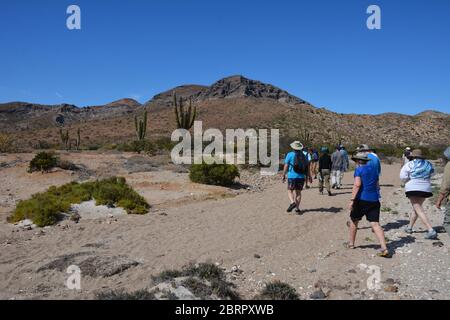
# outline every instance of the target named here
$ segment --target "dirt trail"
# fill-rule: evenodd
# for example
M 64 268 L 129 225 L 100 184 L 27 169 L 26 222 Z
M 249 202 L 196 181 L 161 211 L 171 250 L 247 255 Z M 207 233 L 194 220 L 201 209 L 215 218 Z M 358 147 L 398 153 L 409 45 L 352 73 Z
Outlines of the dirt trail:
M 243 273 L 237 273 L 232 277 L 243 297 L 252 298 L 265 283 L 275 279 L 284 281 L 296 288 L 302 298 L 307 298 L 318 287 L 322 287 L 330 299 L 353 299 L 450 298 L 449 286 L 449 237 L 445 234 L 439 235 L 444 247 L 435 247 L 423 240 L 423 234 L 414 234 L 411 238 L 397 229 L 402 226 L 407 203 L 402 208 L 401 216 L 390 213 L 382 213 L 382 224 L 389 230 L 388 235 L 396 252 L 407 246 L 416 253 L 426 249 L 432 256 L 434 274 L 417 289 L 411 290 L 414 282 L 424 280 L 412 279 L 406 268 L 404 272 L 397 272 L 402 265 L 417 263 L 423 268 L 427 267 L 427 260 L 413 259 L 411 255 L 396 253 L 390 261 L 376 257 L 376 239 L 366 222 L 362 222 L 357 244 L 363 246 L 355 250 L 345 250 L 341 244 L 347 240 L 348 201 L 351 191 L 352 173 L 346 173 L 344 180 L 344 188 L 331 197 L 319 195 L 317 188 L 305 190 L 302 203 L 303 215 L 286 214 L 285 210 L 288 204 L 285 185 L 276 180 L 262 192 L 240 194 L 236 197 L 187 203 L 174 206 L 163 206 L 156 212 L 143 216 L 124 216 L 114 220 L 82 221 L 78 224 L 66 223 L 67 228 L 57 227 L 48 228 L 42 233 L 35 231 L 12 233 L 13 227 L 2 223 L 0 227 L 1 232 L 0 275 L 0 299 L 49 298 L 92 298 L 95 292 L 103 288 L 124 288 L 128 290 L 136 290 L 150 285 L 150 276 L 166 269 L 179 268 L 191 261 L 199 262 L 212 261 L 228 269 L 237 265 Z M 36 272 L 39 268 L 59 256 L 90 251 L 97 255 L 126 256 L 141 263 L 117 275 L 106 278 L 82 277 L 82 291 L 70 291 L 65 286 L 66 273 L 57 271 Z M 383 200 L 383 205 L 400 205 L 403 194 L 399 192 L 398 165 L 384 165 L 381 179 Z M 385 292 L 383 283 L 381 290 L 369 290 L 366 283 L 370 275 L 358 266 L 362 264 L 381 267 L 381 280 L 392 278 L 399 289 L 398 293 Z M 433 213 L 432 220 L 437 224 L 441 223 L 439 213 Z M 418 292 L 433 290 L 427 295 L 418 297 Z M 437 273 L 441 281 L 430 281 Z

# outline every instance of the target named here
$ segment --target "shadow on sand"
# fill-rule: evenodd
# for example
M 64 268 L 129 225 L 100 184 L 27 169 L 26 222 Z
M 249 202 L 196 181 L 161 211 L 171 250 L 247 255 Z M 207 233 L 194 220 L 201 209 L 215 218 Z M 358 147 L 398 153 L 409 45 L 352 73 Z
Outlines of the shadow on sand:
M 308 209 L 302 210 L 302 213 L 315 212 L 321 212 L 334 213 L 338 213 L 342 211 L 344 209 L 342 208 L 335 207 L 331 207 L 329 208 L 318 208 Z
M 409 235 L 408 235 L 397 240 L 388 242 L 387 245 L 388 247 L 391 251 L 394 256 L 396 249 L 398 249 L 408 244 L 414 243 L 416 240 L 415 238 Z M 377 244 L 372 244 L 368 245 L 364 245 L 358 246 L 358 248 L 365 249 L 379 249 L 380 246 Z
M 395 229 L 399 229 L 404 226 L 409 224 L 409 221 L 407 220 L 398 220 L 395 222 L 390 222 L 382 226 L 384 231 L 386 232 Z

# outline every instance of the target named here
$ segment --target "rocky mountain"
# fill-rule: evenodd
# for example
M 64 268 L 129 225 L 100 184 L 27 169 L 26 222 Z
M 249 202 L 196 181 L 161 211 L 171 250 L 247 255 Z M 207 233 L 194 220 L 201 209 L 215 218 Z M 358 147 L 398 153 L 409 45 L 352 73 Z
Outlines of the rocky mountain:
M 279 128 L 283 137 L 302 137 L 306 129 L 314 143 L 333 143 L 340 141 L 350 144 L 355 144 L 363 142 L 378 145 L 382 144 L 401 145 L 450 145 L 450 114 L 427 110 L 414 116 L 391 113 L 376 115 L 342 114 L 336 113 L 323 108 L 316 108 L 309 103 L 275 86 L 240 76 L 232 76 L 220 80 L 209 86 L 197 85 L 183 85 L 155 95 L 151 100 L 142 105 L 133 99 L 123 99 L 101 106 L 93 106 L 81 108 L 69 104 L 55 105 L 42 105 L 20 102 L 0 104 L 0 132 L 13 133 L 22 144 L 32 146 L 41 141 L 57 144 L 59 140 L 58 128 L 62 126 L 72 129 L 79 128 L 83 131 L 83 140 L 86 144 L 99 145 L 134 139 L 134 116 L 140 114 L 145 110 L 149 111 L 148 136 L 169 136 L 175 128 L 174 114 L 172 106 L 173 92 L 185 99 L 191 98 L 197 107 L 198 119 L 203 121 L 203 128 L 217 128 L 223 130 L 229 128 Z

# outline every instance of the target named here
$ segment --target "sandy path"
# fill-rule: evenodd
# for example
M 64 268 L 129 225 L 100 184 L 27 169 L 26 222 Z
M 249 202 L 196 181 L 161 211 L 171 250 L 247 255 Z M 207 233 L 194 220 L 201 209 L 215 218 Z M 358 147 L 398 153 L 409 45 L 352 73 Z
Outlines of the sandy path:
M 375 238 L 364 221 L 358 239 L 366 247 L 350 251 L 345 250 L 341 244 L 347 239 L 347 210 L 352 178 L 348 172 L 344 180 L 345 188 L 332 197 L 319 195 L 316 188 L 304 191 L 303 206 L 304 214 L 300 216 L 285 213 L 287 204 L 286 185 L 275 183 L 263 192 L 242 194 L 234 198 L 204 201 L 164 209 L 165 215 L 155 213 L 144 216 L 124 216 L 110 223 L 104 220 L 92 221 L 82 221 L 78 224 L 68 223 L 69 229 L 57 227 L 47 229 L 42 236 L 34 231 L 8 234 L 13 227 L 1 225 L 1 229 L 10 243 L 2 245 L 0 256 L 0 298 L 92 298 L 96 289 L 122 287 L 132 291 L 150 285 L 150 276 L 168 268 L 178 268 L 192 261 L 200 262 L 207 261 L 217 262 L 228 268 L 238 264 L 243 272 L 236 275 L 235 281 L 244 297 L 250 298 L 268 281 L 277 279 L 288 282 L 305 298 L 314 290 L 313 286 L 318 280 L 331 289 L 329 297 L 333 299 L 352 298 L 408 298 L 404 293 L 388 293 L 368 290 L 366 286 L 367 273 L 358 269 L 358 264 L 375 265 L 381 267 L 383 279 L 391 277 L 393 268 L 404 260 L 397 254 L 390 261 L 375 257 L 376 250 L 370 246 L 377 242 L 369 242 L 366 238 Z M 108 278 L 83 278 L 83 290 L 76 292 L 67 290 L 64 285 L 66 274 L 57 271 L 35 272 L 39 267 L 60 255 L 94 250 L 97 254 L 126 255 L 142 264 L 119 275 Z M 382 186 L 383 201 L 388 199 L 399 186 L 398 165 L 387 165 L 383 167 Z M 85 244 L 97 244 L 96 248 L 85 248 Z M 447 253 L 443 261 L 450 261 Z M 444 292 L 443 297 L 450 298 L 449 294 Z

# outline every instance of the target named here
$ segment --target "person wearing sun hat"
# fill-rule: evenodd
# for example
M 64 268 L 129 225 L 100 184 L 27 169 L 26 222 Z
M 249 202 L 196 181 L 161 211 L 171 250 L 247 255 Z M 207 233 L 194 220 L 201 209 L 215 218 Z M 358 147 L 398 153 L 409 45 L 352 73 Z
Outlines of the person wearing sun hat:
M 292 212 L 292 210 L 296 209 L 296 213 L 301 214 L 300 206 L 302 195 L 301 193 L 305 184 L 306 179 L 308 174 L 309 166 L 308 160 L 303 152 L 303 144 L 299 141 L 295 141 L 290 144 L 292 151 L 287 154 L 284 161 L 284 166 L 282 178 L 284 184 L 287 176 L 288 188 L 288 196 L 291 203 L 288 208 L 286 212 Z
M 371 160 L 365 152 L 359 152 L 351 157 L 352 159 L 357 165 L 354 175 L 354 183 L 352 191 L 352 197 L 349 206 L 351 223 L 350 221 L 349 242 L 345 244 L 347 248 L 351 249 L 355 248 L 355 243 L 358 226 L 359 221 L 365 216 L 370 223 L 373 230 L 378 239 L 381 246 L 381 250 L 378 254 L 378 256 L 390 259 L 391 255 L 387 247 L 383 229 L 381 227 L 379 222 L 380 218 L 380 211 L 381 205 L 379 199 L 379 175 L 377 170 L 372 166 L 368 164 Z
M 381 163 L 379 158 L 376 153 L 375 153 L 373 148 L 370 147 L 366 144 L 362 144 L 358 147 L 358 151 L 366 153 L 370 160 L 371 160 L 370 165 L 374 167 L 378 172 L 379 175 L 381 175 Z
M 427 161 L 423 155 L 422 150 L 416 149 L 411 152 L 410 159 L 412 160 L 410 161 L 402 167 L 400 174 L 400 178 L 405 185 L 405 190 L 406 196 L 411 202 L 413 209 L 412 213 L 410 215 L 410 224 L 405 228 L 405 232 L 411 234 L 414 232 L 413 227 L 419 217 L 427 228 L 428 232 L 424 239 L 433 240 L 437 238 L 437 233 L 433 228 L 428 219 L 423 208 L 423 204 L 426 199 L 433 196 L 431 182 L 431 177 L 434 173 L 434 169 L 431 162 Z
M 447 203 L 446 203 L 444 219 L 443 225 L 449 236 L 450 234 L 450 146 L 444 151 L 444 155 L 446 163 L 443 176 L 440 190 L 438 198 L 436 204 L 436 208 L 441 209 L 442 204 L 446 198 Z
M 410 161 L 411 149 L 410 147 L 406 147 L 402 156 L 403 163 L 404 165 Z

